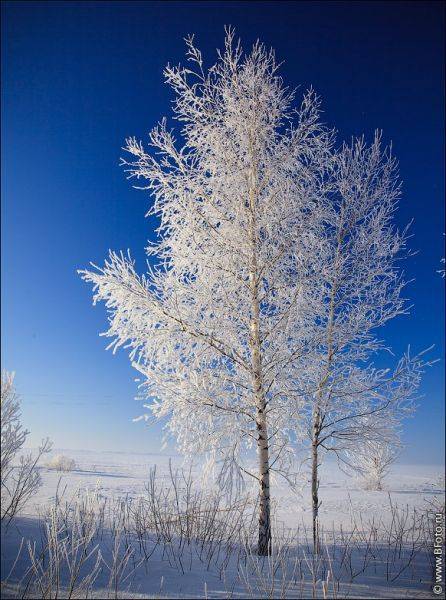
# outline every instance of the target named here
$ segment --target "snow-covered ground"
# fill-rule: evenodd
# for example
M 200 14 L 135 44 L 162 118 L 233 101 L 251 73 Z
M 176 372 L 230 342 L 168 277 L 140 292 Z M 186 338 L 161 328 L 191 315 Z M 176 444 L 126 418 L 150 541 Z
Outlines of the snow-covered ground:
M 156 466 L 158 478 L 169 480 L 169 460 L 174 468 L 188 467 L 179 456 L 83 451 L 55 450 L 51 454 L 65 454 L 76 461 L 76 469 L 68 473 L 58 473 L 43 466 L 41 470 L 43 485 L 15 523 L 2 538 L 2 581 L 9 573 L 22 538 L 29 539 L 38 538 L 38 517 L 53 503 L 57 493 L 68 499 L 80 491 L 93 490 L 101 497 L 111 499 L 143 496 L 150 469 Z M 391 505 L 410 515 L 414 509 L 422 511 L 435 499 L 441 498 L 444 492 L 440 477 L 445 473 L 441 466 L 412 465 L 395 465 L 386 482 L 387 490 L 380 492 L 363 490 L 355 479 L 349 477 L 337 468 L 336 463 L 327 461 L 321 468 L 320 498 L 322 502 L 320 509 L 321 526 L 325 532 L 351 531 L 353 522 L 360 523 L 363 528 L 373 520 L 390 526 L 392 515 Z M 311 597 L 312 590 L 308 577 L 299 579 L 295 572 L 293 583 L 284 594 L 278 582 L 275 589 L 269 592 L 243 580 L 230 560 L 224 570 L 205 564 L 190 553 L 187 567 L 169 559 L 164 546 L 163 553 L 158 547 L 148 563 L 148 570 L 137 569 L 125 584 L 126 593 L 121 597 L 258 597 Z M 399 597 L 432 597 L 432 566 L 428 556 L 420 552 L 396 580 L 382 572 L 367 570 L 350 583 L 346 576 L 344 586 L 337 591 L 328 592 L 328 597 L 366 597 L 370 598 Z M 301 496 L 292 494 L 283 483 L 277 482 L 272 489 L 277 523 L 291 534 L 299 528 L 307 527 L 310 532 L 311 520 L 309 485 Z M 96 597 L 102 597 L 107 583 L 105 575 L 100 575 L 95 583 Z M 193 475 L 199 478 L 202 466 L 197 464 L 192 467 Z M 4 588 L 2 597 L 11 597 L 11 588 Z M 259 578 L 251 569 L 252 581 L 258 582 Z M 15 567 L 20 571 L 24 563 L 22 558 Z M 268 566 L 262 565 L 260 573 L 268 573 Z M 318 594 L 322 597 L 323 589 L 319 580 Z
M 321 465 L 320 489 L 319 493 L 321 502 L 320 513 L 321 523 L 328 528 L 349 527 L 352 512 L 367 519 L 389 518 L 390 513 L 384 509 L 389 505 L 389 497 L 394 504 L 411 508 L 424 506 L 431 497 L 443 493 L 439 479 L 445 474 L 442 465 L 414 465 L 398 464 L 393 466 L 383 491 L 365 491 L 355 478 L 348 476 L 339 469 L 335 461 L 327 461 Z M 62 454 L 74 459 L 76 463 L 76 469 L 68 473 L 62 473 L 41 467 L 43 485 L 33 500 L 25 509 L 23 515 L 35 516 L 54 499 L 57 487 L 64 490 L 67 497 L 77 491 L 98 489 L 102 495 L 113 497 L 120 496 L 137 496 L 143 494 L 150 469 L 156 467 L 158 477 L 168 479 L 169 461 L 173 468 L 188 470 L 191 465 L 178 455 L 158 454 L 140 454 L 82 451 L 55 449 L 43 463 L 47 463 L 53 455 Z M 310 485 L 305 486 L 302 495 L 291 493 L 286 483 L 279 479 L 272 486 L 272 498 L 277 507 L 277 516 L 290 528 L 303 523 L 311 525 Z M 192 464 L 192 471 L 197 478 L 201 475 L 201 466 Z

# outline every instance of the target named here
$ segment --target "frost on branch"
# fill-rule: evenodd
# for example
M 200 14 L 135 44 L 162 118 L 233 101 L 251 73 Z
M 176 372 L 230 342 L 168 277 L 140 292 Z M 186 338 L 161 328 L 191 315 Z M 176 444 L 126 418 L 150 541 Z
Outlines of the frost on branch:
M 20 399 L 14 387 L 14 374 L 3 371 L 1 379 L 1 520 L 9 524 L 15 515 L 19 513 L 41 485 L 41 479 L 37 464 L 41 457 L 50 450 L 51 445 L 48 439 L 43 440 L 35 455 L 21 453 L 29 432 L 22 427 L 20 409 Z
M 401 195 L 396 161 L 390 149 L 383 146 L 381 133 L 377 131 L 371 145 L 360 137 L 332 153 L 323 204 L 324 210 L 322 216 L 325 226 L 320 233 L 320 241 L 325 251 L 318 256 L 319 278 L 309 291 L 314 316 L 312 350 L 302 357 L 301 367 L 307 439 L 310 450 L 315 550 L 317 545 L 317 518 L 320 504 L 318 470 L 325 452 L 334 452 L 339 460 L 345 459 L 345 452 L 365 440 L 373 440 L 389 434 L 393 426 L 398 429 L 402 420 L 413 413 L 413 401 L 425 363 L 421 356 L 402 358 L 391 375 L 388 369 L 377 369 L 372 361 L 379 352 L 385 349 L 376 332 L 390 320 L 409 311 L 403 294 L 406 283 L 399 262 L 407 256 L 407 228 L 399 232 L 392 221 Z
M 130 256 L 112 252 L 103 268 L 82 272 L 83 278 L 95 286 L 95 301 L 104 300 L 109 311 L 111 348 L 126 347 L 135 366 L 145 377 L 144 390 L 155 415 L 168 418 L 168 426 L 184 453 L 208 452 L 223 462 L 228 473 L 228 460 L 240 470 L 243 451 L 257 443 L 258 400 L 253 393 L 252 368 L 253 297 L 258 306 L 259 341 L 262 366 L 261 384 L 268 421 L 273 468 L 288 474 L 293 458 L 292 445 L 299 427 L 297 414 L 288 410 L 291 401 L 298 406 L 300 395 L 294 364 L 307 351 L 312 334 L 312 308 L 308 291 L 317 276 L 314 263 L 323 249 L 318 240 L 322 227 L 324 178 L 332 144 L 332 134 L 319 122 L 319 100 L 311 89 L 298 109 L 292 106 L 293 96 L 277 75 L 274 55 L 258 43 L 246 57 L 229 32 L 219 61 L 204 74 L 201 54 L 188 39 L 189 68 L 167 66 L 164 77 L 176 93 L 175 118 L 181 122 L 183 145 L 179 144 L 164 119 L 149 135 L 150 154 L 136 138 L 127 139 L 126 149 L 132 158 L 122 160 L 129 177 L 151 192 L 153 202 L 149 211 L 160 219 L 158 242 L 149 244 L 148 255 L 155 265 L 144 277 L 137 274 Z
M 76 469 L 76 464 L 75 460 L 68 457 L 64 455 L 56 455 L 45 465 L 49 469 L 54 470 L 62 472 L 68 472 Z
M 389 474 L 391 467 L 398 457 L 400 453 L 399 443 L 395 442 L 379 440 L 372 440 L 366 442 L 348 454 L 349 465 L 356 474 L 365 490 L 379 491 L 383 490 L 383 484 L 385 477 Z

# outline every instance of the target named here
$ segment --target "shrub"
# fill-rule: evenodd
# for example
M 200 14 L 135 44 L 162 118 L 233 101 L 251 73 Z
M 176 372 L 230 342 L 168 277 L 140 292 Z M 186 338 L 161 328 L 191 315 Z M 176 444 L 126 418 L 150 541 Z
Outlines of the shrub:
M 46 465 L 48 469 L 66 472 L 72 471 L 72 470 L 76 469 L 76 462 L 72 459 L 64 455 L 56 455 Z
M 363 489 L 373 491 L 382 491 L 384 480 L 389 473 L 392 465 L 398 457 L 400 452 L 400 447 L 397 441 L 381 440 L 369 440 L 361 445 L 346 453 L 351 470 L 355 472 Z

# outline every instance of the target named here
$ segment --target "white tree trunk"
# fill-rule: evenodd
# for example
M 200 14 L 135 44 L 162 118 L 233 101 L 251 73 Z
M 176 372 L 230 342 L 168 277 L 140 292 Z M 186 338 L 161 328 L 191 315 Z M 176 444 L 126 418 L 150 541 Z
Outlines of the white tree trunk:
M 257 409 L 256 422 L 258 438 L 257 438 L 259 462 L 259 483 L 260 487 L 259 494 L 259 532 L 258 551 L 259 555 L 269 555 L 271 551 L 271 534 L 270 511 L 269 452 L 268 435 L 266 413 L 266 404 L 263 390 L 262 381 L 259 327 L 259 304 L 257 298 L 253 295 L 253 316 L 251 324 L 252 375 L 252 380 Z M 255 291 L 257 286 L 252 286 L 252 291 Z
M 269 441 L 268 436 L 266 408 L 266 401 L 263 388 L 262 371 L 260 329 L 260 309 L 258 283 L 258 245 L 256 215 L 256 169 L 254 165 L 250 174 L 249 197 L 249 231 L 251 250 L 251 262 L 249 272 L 249 279 L 251 298 L 250 346 L 251 352 L 251 373 L 253 390 L 257 412 L 256 417 L 257 439 L 259 462 L 259 526 L 258 555 L 269 555 L 271 551 L 270 489 Z M 254 164 L 254 151 L 251 143 L 251 150 Z
M 271 554 L 271 545 L 272 541 L 271 536 L 270 507 L 269 459 L 269 454 L 266 421 L 264 417 L 264 409 L 258 409 L 258 422 L 257 420 L 258 436 L 259 466 L 260 492 L 258 554 L 263 556 Z
M 258 311 L 259 313 L 258 301 L 253 301 L 253 318 L 251 326 L 252 371 L 253 388 L 257 405 L 256 423 L 258 436 L 257 440 L 259 460 L 259 482 L 260 486 L 259 495 L 259 532 L 258 551 L 259 555 L 269 555 L 271 551 L 270 495 L 269 468 L 269 452 L 268 435 L 266 413 L 266 404 L 263 391 L 261 371 L 260 344 L 258 321 Z

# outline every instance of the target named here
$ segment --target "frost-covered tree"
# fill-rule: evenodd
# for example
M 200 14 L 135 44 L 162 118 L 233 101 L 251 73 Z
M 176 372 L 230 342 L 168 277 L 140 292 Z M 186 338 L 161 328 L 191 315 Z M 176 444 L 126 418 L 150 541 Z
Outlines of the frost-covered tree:
M 393 440 L 368 440 L 364 443 L 359 445 L 353 450 L 347 452 L 348 465 L 359 478 L 365 490 L 381 491 L 383 488 L 383 483 L 384 479 L 388 474 L 392 465 L 397 459 L 400 453 L 400 446 L 397 439 Z
M 75 460 L 67 456 L 58 454 L 52 457 L 50 461 L 46 465 L 47 469 L 63 472 L 67 472 L 75 470 L 77 466 Z
M 206 452 L 223 464 L 222 476 L 248 473 L 258 481 L 260 501 L 258 553 L 268 554 L 271 544 L 270 507 L 270 477 L 272 470 L 289 478 L 292 474 L 293 444 L 298 425 L 298 413 L 289 409 L 300 402 L 296 365 L 312 346 L 314 298 L 308 293 L 318 275 L 318 256 L 321 250 L 324 177 L 333 137 L 319 122 L 319 101 L 310 89 L 298 110 L 293 107 L 293 95 L 278 78 L 275 57 L 258 42 L 247 56 L 228 30 L 224 49 L 215 65 L 205 72 L 201 54 L 190 37 L 186 40 L 190 67 L 166 67 L 165 78 L 175 92 L 174 116 L 182 125 L 178 141 L 164 120 L 150 134 L 150 153 L 134 138 L 127 139 L 126 148 L 133 159 L 122 161 L 130 177 L 143 181 L 140 187 L 151 192 L 154 201 L 149 214 L 159 217 L 158 241 L 150 243 L 146 252 L 155 265 L 140 277 L 130 257 L 112 252 L 103 268 L 81 272 L 83 278 L 95 286 L 94 301 L 104 300 L 109 312 L 111 347 L 127 346 L 134 366 L 144 377 L 145 394 L 152 400 L 150 408 L 157 417 L 168 417 L 168 426 L 184 453 Z M 257 446 L 258 466 L 255 473 L 242 460 L 246 449 Z
M 20 399 L 14 387 L 14 374 L 3 371 L 1 378 L 1 520 L 9 523 L 35 493 L 41 485 L 41 478 L 37 466 L 42 455 L 49 451 L 51 446 L 48 439 L 44 440 L 34 456 L 30 454 L 20 454 L 29 432 L 22 427 L 20 409 Z
M 314 316 L 318 331 L 317 342 L 311 362 L 305 356 L 307 429 L 311 445 L 311 471 L 314 544 L 317 548 L 317 526 L 319 503 L 319 484 L 318 469 L 323 451 L 333 451 L 341 460 L 344 450 L 361 443 L 388 439 L 404 417 L 412 415 L 414 397 L 424 365 L 422 355 L 411 357 L 408 352 L 398 363 L 393 373 L 373 366 L 371 358 L 384 347 L 375 331 L 391 319 L 407 311 L 402 292 L 405 283 L 398 263 L 405 253 L 407 233 L 396 229 L 393 219 L 400 193 L 396 163 L 389 149 L 382 147 L 381 136 L 378 132 L 369 147 L 361 137 L 334 153 L 329 176 L 330 183 L 323 215 L 326 223 L 321 241 L 325 251 L 319 258 L 320 280 L 312 291 L 317 297 L 313 304 L 316 308 Z

